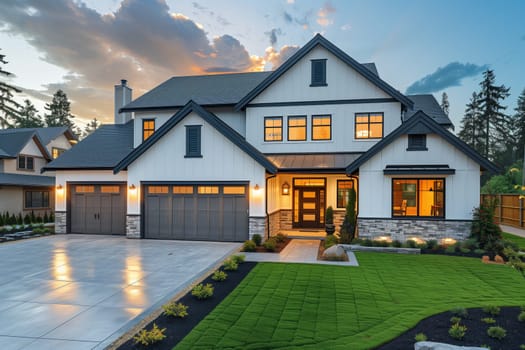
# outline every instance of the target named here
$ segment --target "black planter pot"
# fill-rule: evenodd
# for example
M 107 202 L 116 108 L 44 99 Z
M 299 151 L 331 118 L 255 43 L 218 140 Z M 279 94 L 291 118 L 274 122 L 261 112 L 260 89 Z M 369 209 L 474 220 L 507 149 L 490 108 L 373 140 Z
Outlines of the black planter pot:
M 325 224 L 325 230 L 328 235 L 332 235 L 335 231 L 335 225 L 333 224 Z

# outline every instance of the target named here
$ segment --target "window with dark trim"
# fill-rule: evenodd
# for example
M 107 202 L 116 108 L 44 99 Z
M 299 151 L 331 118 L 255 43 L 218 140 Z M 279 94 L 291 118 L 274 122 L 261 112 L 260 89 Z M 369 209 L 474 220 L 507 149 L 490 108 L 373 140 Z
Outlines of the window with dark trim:
M 143 141 L 147 140 L 154 132 L 155 130 L 155 120 L 153 119 L 144 119 L 142 120 L 143 132 Z
M 65 149 L 54 147 L 52 147 L 52 158 L 55 159 L 57 158 L 66 151 Z
M 416 178 L 404 179 L 397 178 L 392 180 L 392 217 L 445 217 L 445 178 L 432 178 L 420 179 Z
M 318 115 L 316 116 L 312 116 L 312 140 L 331 140 L 331 115 Z
M 186 158 L 197 157 L 202 157 L 201 150 L 201 125 L 190 125 L 186 127 Z
M 305 141 L 307 138 L 307 129 L 306 125 L 307 121 L 307 116 L 288 116 L 288 141 Z
M 24 208 L 28 209 L 41 208 L 49 208 L 49 191 L 26 191 L 25 194 L 25 199 Z
M 326 79 L 326 59 L 314 59 L 316 60 L 311 60 L 311 82 L 310 86 L 327 86 Z
M 282 141 L 282 116 L 273 116 L 271 117 L 264 117 L 264 141 L 267 142 L 278 141 Z
M 378 139 L 383 137 L 383 113 L 355 113 L 355 139 Z
M 354 181 L 352 180 L 337 180 L 337 208 L 346 208 L 347 205 L 349 200 L 349 197 L 351 189 L 354 189 Z
M 426 146 L 426 134 L 410 134 L 412 135 L 408 135 L 408 146 L 407 151 L 424 151 L 428 150 Z
M 17 168 L 21 170 L 34 170 L 34 157 L 19 155 L 18 157 L 18 161 Z

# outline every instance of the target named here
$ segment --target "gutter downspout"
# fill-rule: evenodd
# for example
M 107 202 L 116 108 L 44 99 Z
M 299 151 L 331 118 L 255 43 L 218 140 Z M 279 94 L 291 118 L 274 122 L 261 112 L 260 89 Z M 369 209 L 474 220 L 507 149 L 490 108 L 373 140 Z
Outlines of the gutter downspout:
M 265 179 L 265 211 L 267 226 L 267 230 L 266 228 L 267 234 L 267 238 L 265 239 L 269 239 L 270 237 L 270 226 L 268 208 L 268 180 L 273 179 L 271 178 L 276 178 L 277 175 L 276 174 L 270 176 Z

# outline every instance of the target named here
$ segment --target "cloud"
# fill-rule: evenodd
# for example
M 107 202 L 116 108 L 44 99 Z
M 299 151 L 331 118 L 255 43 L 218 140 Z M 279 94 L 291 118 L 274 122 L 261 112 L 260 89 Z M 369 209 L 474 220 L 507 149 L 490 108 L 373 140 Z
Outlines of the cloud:
M 306 12 L 299 17 L 294 16 L 288 12 L 284 11 L 283 14 L 284 19 L 286 23 L 291 24 L 295 23 L 296 24 L 300 25 L 304 30 L 308 29 L 310 26 L 310 19 L 312 14 L 312 10 Z
M 475 76 L 487 69 L 489 65 L 484 65 L 480 66 L 475 64 L 469 63 L 452 62 L 443 67 L 439 67 L 435 72 L 430 74 L 415 82 L 407 88 L 406 93 L 408 94 L 421 93 L 432 93 L 440 91 L 449 87 L 457 86 L 461 86 L 461 80 L 465 78 Z
M 330 2 L 326 2 L 322 8 L 318 10 L 317 17 L 317 23 L 322 26 L 325 27 L 329 25 L 333 24 L 333 19 L 329 17 L 336 12 L 336 8 L 332 6 Z
M 345 24 L 341 26 L 340 29 L 344 31 L 348 31 L 352 29 L 352 28 L 350 24 Z
M 270 41 L 270 43 L 273 47 L 277 42 L 277 37 L 278 35 L 282 35 L 282 30 L 279 28 L 274 28 L 270 31 L 264 33 L 269 37 Z
M 0 2 L 0 22 L 5 24 L 1 30 L 23 37 L 42 54 L 42 60 L 63 68 L 69 72 L 60 83 L 46 84 L 40 94 L 51 95 L 59 88 L 64 90 L 72 101 L 72 112 L 78 116 L 89 120 L 94 117 L 105 122 L 112 121 L 113 87 L 124 77 L 134 89 L 134 96 L 138 96 L 174 75 L 204 74 L 210 72 L 233 72 L 263 70 L 264 58 L 250 55 L 244 46 L 232 36 L 222 35 L 210 41 L 202 27 L 183 14 L 173 13 L 164 0 L 124 0 L 114 13 L 101 14 L 82 3 L 71 0 L 42 1 L 38 0 L 7 0 Z M 196 9 L 205 9 L 200 4 L 194 3 Z
M 285 11 L 283 14 L 284 18 L 286 22 L 291 23 L 293 22 L 293 17 L 289 13 Z
M 288 59 L 300 49 L 300 46 L 295 46 L 285 45 L 278 51 L 271 47 L 266 49 L 265 61 L 271 63 L 273 70 L 277 69 L 282 63 Z

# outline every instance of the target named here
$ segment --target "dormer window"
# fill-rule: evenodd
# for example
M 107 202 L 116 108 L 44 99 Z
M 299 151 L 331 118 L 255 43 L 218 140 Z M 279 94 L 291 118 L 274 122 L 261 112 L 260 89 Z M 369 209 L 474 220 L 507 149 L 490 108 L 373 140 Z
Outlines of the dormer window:
M 32 157 L 20 155 L 18 157 L 18 169 L 21 170 L 34 170 L 34 158 Z
M 326 77 L 326 59 L 314 59 L 316 60 L 311 60 L 311 85 L 309 86 L 327 86 Z
M 190 125 L 186 127 L 186 153 L 185 158 L 198 158 L 202 157 L 201 150 L 201 125 Z
M 410 151 L 424 151 L 428 150 L 426 146 L 426 135 L 424 134 L 410 134 L 412 135 L 408 135 L 408 146 L 407 150 Z
M 142 120 L 143 132 L 143 141 L 147 140 L 154 132 L 155 130 L 155 120 L 153 119 L 144 119 Z

